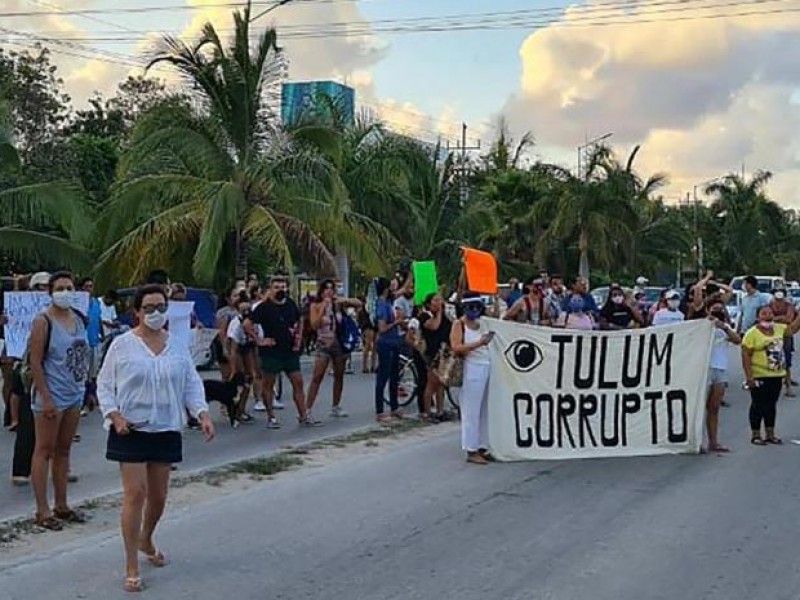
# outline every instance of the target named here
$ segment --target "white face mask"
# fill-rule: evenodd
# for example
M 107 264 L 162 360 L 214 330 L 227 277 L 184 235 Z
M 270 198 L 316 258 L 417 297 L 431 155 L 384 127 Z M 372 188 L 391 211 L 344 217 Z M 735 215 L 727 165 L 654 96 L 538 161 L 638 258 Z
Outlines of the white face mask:
M 786 297 L 785 296 L 784 292 L 775 292 L 774 297 L 778 300 L 782 300 Z
M 56 291 L 52 293 L 52 297 L 53 305 L 61 309 L 68 309 L 72 305 L 73 297 L 74 293 L 69 290 L 63 290 L 61 291 Z
M 147 327 L 154 331 L 158 331 L 162 329 L 165 325 L 167 321 L 166 313 L 156 311 L 150 314 L 146 314 L 144 317 L 144 322 Z
M 680 301 L 678 300 L 667 300 L 667 305 L 670 310 L 675 310 L 679 307 Z

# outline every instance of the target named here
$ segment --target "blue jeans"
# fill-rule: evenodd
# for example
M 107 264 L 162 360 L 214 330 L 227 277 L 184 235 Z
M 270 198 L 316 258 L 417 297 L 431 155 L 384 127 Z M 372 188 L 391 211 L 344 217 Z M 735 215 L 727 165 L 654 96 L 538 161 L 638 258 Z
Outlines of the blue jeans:
M 387 383 L 389 384 L 389 400 L 391 411 L 395 413 L 398 409 L 398 393 L 399 375 L 400 347 L 378 343 L 377 350 L 379 360 L 375 392 L 375 406 L 376 414 L 381 415 L 384 411 L 384 393 Z

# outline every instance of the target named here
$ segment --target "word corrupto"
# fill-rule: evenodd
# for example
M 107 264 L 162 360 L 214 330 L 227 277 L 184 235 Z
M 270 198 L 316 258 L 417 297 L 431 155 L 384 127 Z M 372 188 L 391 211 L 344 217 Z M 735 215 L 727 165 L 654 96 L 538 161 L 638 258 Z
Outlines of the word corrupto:
M 688 440 L 688 406 L 686 389 L 672 387 L 674 334 L 649 333 L 625 337 L 621 355 L 610 352 L 608 337 L 588 337 L 560 334 L 552 336 L 550 341 L 558 348 L 558 360 L 552 389 L 540 392 L 520 391 L 513 394 L 513 406 L 516 429 L 516 445 L 521 448 L 539 447 L 550 448 L 625 447 L 632 443 L 631 428 L 649 430 L 649 444 L 656 445 L 666 442 L 673 444 L 684 443 Z M 643 441 L 639 432 L 636 441 L 639 445 Z

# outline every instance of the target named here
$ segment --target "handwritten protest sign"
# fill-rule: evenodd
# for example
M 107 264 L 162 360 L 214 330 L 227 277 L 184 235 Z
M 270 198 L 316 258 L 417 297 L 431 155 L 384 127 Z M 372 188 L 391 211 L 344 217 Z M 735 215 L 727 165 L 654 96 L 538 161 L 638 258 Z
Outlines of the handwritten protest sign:
M 413 263 L 414 292 L 415 296 L 414 300 L 416 305 L 421 305 L 429 294 L 438 292 L 438 282 L 435 262 L 431 261 L 419 261 Z
M 171 340 L 173 344 L 178 344 L 191 351 L 194 340 L 192 336 L 191 323 L 191 315 L 194 309 L 194 302 L 173 301 L 169 303 L 167 311 L 167 319 Z
M 25 352 L 34 318 L 51 305 L 52 300 L 49 294 L 45 292 L 4 292 L 4 304 L 8 322 L 5 327 L 5 341 L 7 356 L 14 358 L 22 358 Z M 88 292 L 75 292 L 73 307 L 84 315 L 88 314 L 90 298 Z

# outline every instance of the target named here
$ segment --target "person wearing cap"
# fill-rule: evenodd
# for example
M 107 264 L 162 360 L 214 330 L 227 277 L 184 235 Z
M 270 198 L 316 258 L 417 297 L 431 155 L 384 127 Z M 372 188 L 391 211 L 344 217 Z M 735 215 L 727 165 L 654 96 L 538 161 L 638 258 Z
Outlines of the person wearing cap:
M 679 310 L 680 304 L 680 293 L 676 290 L 668 290 L 665 295 L 665 299 L 666 307 L 658 310 L 654 315 L 652 325 L 657 327 L 667 325 L 683 322 L 686 316 Z
M 30 291 L 41 292 L 47 292 L 49 284 L 50 278 L 50 273 L 46 272 L 37 272 L 32 276 L 30 280 L 29 287 Z
M 544 281 L 538 278 L 533 278 L 526 287 L 527 294 L 514 303 L 508 311 L 504 314 L 503 320 L 507 320 L 536 325 L 544 325 L 549 324 L 550 319 L 549 308 L 544 297 Z
M 633 289 L 634 297 L 638 293 L 644 294 L 644 287 L 649 284 L 649 279 L 643 276 L 640 276 L 636 278 L 634 290 Z
M 474 292 L 466 292 L 461 301 L 463 316 L 454 323 L 451 330 L 450 345 L 453 353 L 464 357 L 463 384 L 460 397 L 462 440 L 462 449 L 467 453 L 467 461 L 473 464 L 485 465 L 494 460 L 488 449 L 487 405 L 488 387 L 491 365 L 491 355 L 488 347 L 493 337 L 481 320 L 484 309 L 483 301 L 480 295 Z

